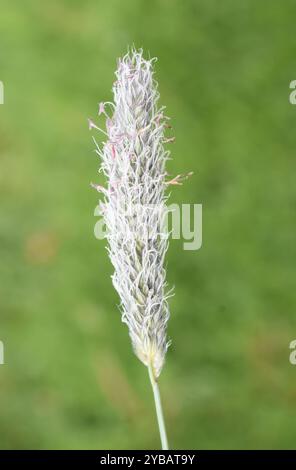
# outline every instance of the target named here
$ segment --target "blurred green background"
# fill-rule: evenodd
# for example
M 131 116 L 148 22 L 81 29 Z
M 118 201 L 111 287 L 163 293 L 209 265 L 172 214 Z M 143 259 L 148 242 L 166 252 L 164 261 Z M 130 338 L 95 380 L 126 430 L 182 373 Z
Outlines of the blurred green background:
M 162 104 L 166 104 L 176 138 L 168 171 L 173 174 L 193 170 L 195 175 L 182 186 L 172 189 L 171 203 L 203 203 L 203 245 L 200 251 L 183 251 L 183 240 L 172 240 L 168 255 L 168 280 L 175 288 L 169 330 L 172 343 L 160 381 L 171 447 L 181 449 L 294 448 L 296 435 L 296 368 L 289 363 L 289 342 L 296 338 L 295 300 L 295 193 L 296 107 L 289 103 L 289 82 L 295 78 L 295 1 L 175 0 L 107 0 L 54 0 L 50 2 L 2 0 L 0 26 L 0 76 L 5 88 L 5 104 L 0 106 L 1 209 L 0 230 L 0 305 L 1 313 L 0 338 L 5 344 L 5 365 L 0 366 L 0 448 L 5 449 L 93 449 L 160 448 L 153 401 L 146 370 L 132 353 L 126 328 L 120 321 L 117 296 L 109 280 L 112 270 L 103 241 L 96 240 L 93 233 L 98 194 L 89 187 L 90 181 L 101 181 L 97 175 L 98 163 L 86 118 L 96 117 L 98 101 L 112 99 L 111 89 L 117 59 L 132 43 L 159 59 L 156 70 Z

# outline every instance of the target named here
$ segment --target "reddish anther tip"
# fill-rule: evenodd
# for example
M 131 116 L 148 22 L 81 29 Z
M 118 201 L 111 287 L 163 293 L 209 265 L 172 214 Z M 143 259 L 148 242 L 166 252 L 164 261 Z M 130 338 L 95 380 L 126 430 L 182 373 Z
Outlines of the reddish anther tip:
M 105 104 L 104 102 L 100 102 L 99 105 L 99 110 L 98 114 L 100 115 L 105 113 Z

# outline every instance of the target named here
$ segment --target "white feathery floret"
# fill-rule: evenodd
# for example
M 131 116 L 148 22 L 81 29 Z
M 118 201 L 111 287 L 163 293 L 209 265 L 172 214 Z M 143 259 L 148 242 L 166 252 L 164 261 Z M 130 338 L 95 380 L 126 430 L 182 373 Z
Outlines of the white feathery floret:
M 101 204 L 101 209 L 107 229 L 108 251 L 115 270 L 112 279 L 121 301 L 122 321 L 127 324 L 135 353 L 144 364 L 151 367 L 157 378 L 163 366 L 168 345 L 166 331 L 169 317 L 168 298 L 164 260 L 168 245 L 168 235 L 163 223 L 166 212 L 165 201 L 166 178 L 165 165 L 169 155 L 163 144 L 174 139 L 166 139 L 164 134 L 167 118 L 163 115 L 164 107 L 158 107 L 159 94 L 153 75 L 154 60 L 144 60 L 141 50 L 132 50 L 117 62 L 116 80 L 113 86 L 114 103 L 100 103 L 99 114 L 106 114 L 106 131 L 107 139 L 101 150 L 97 145 L 97 152 L 102 158 L 101 168 L 107 179 L 107 188 L 93 185 L 104 194 L 104 200 Z M 100 129 L 90 120 L 90 127 Z M 179 184 L 175 178 L 170 184 Z

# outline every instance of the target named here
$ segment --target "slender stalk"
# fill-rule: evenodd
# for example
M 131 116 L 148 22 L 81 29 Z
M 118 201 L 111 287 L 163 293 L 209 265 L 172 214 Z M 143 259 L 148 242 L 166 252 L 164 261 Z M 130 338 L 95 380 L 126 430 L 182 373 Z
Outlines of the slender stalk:
M 148 367 L 150 382 L 151 382 L 154 398 L 157 418 L 160 436 L 162 448 L 162 450 L 169 450 L 164 419 L 162 407 L 160 394 L 158 384 L 154 374 L 151 364 Z

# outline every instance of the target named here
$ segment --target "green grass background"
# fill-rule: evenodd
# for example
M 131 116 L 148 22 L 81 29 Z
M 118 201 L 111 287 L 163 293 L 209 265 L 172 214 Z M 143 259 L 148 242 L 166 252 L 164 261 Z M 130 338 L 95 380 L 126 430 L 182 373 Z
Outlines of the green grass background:
M 146 371 L 132 353 L 127 331 L 120 321 L 117 296 L 110 283 L 111 266 L 103 242 L 95 239 L 93 232 L 98 195 L 88 187 L 90 181 L 101 181 L 86 118 L 96 116 L 98 101 L 110 100 L 116 60 L 132 43 L 159 59 L 156 73 L 160 85 L 161 103 L 167 105 L 176 138 L 169 167 L 170 174 L 194 170 L 194 176 L 181 187 L 173 188 L 171 202 L 203 203 L 203 245 L 200 251 L 184 251 L 181 239 L 171 242 L 168 257 L 168 280 L 175 288 L 168 334 L 173 340 L 160 381 L 171 447 L 181 449 L 294 448 L 296 436 L 296 368 L 289 363 L 289 342 L 296 338 L 295 297 L 295 195 L 296 107 L 289 104 L 289 82 L 295 78 L 295 1 L 141 0 L 53 0 L 49 2 L 2 0 L 0 22 L 0 77 L 5 87 L 5 104 L 0 106 L 0 251 L 0 338 L 5 344 L 5 365 L 0 366 L 0 449 L 58 448 L 112 449 L 159 448 L 153 401 Z

